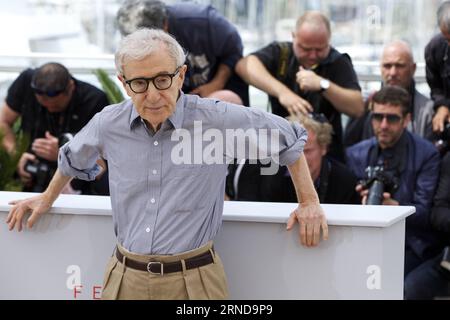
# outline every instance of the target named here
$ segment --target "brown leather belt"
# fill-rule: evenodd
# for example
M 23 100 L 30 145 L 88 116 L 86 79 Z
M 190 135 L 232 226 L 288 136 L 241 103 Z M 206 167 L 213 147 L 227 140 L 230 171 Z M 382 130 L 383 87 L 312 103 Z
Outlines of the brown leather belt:
M 143 271 L 147 271 L 152 274 L 157 274 L 162 275 L 165 273 L 170 273 L 179 272 L 183 270 L 182 263 L 181 261 L 169 262 L 164 263 L 157 261 L 152 261 L 147 263 L 136 261 L 126 257 L 125 262 L 126 267 L 129 267 L 134 269 Z M 201 254 L 190 258 L 184 259 L 185 263 L 186 269 L 191 269 L 196 268 L 210 264 L 214 262 L 214 259 L 212 255 L 210 250 L 209 250 Z M 124 256 L 116 247 L 116 256 L 119 261 L 122 262 Z

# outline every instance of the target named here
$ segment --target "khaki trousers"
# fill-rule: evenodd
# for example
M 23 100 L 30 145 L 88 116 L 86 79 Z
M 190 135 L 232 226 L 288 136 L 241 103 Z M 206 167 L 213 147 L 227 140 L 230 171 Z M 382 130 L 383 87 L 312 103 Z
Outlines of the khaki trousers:
M 193 300 L 210 299 L 226 299 L 228 296 L 228 292 L 225 273 L 222 263 L 218 254 L 214 252 L 214 263 L 197 268 L 187 270 L 185 269 L 183 260 L 200 254 L 212 249 L 212 241 L 203 247 L 176 255 L 139 255 L 131 253 L 119 245 L 117 248 L 124 256 L 124 260 L 128 258 L 137 261 L 147 263 L 151 261 L 159 261 L 163 263 L 178 261 L 182 261 L 183 271 L 160 275 L 130 268 L 125 266 L 124 261 L 118 261 L 115 254 L 110 259 L 107 266 L 103 282 L 103 286 L 102 299 L 107 300 L 125 299 L 142 300 L 162 300 L 189 299 Z

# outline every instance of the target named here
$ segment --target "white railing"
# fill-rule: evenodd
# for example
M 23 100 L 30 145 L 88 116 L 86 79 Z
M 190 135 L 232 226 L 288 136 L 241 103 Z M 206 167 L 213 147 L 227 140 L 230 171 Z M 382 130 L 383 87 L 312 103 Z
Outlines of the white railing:
M 403 299 L 404 242 L 405 218 L 416 211 L 414 207 L 388 206 L 322 205 L 329 223 L 329 239 L 313 249 L 299 246 L 298 227 L 287 233 L 286 222 L 289 214 L 296 207 L 296 203 L 225 202 L 222 227 L 215 239 L 215 248 L 222 258 L 228 278 L 231 299 Z M 104 267 L 116 243 L 111 216 L 111 206 L 109 197 L 61 195 L 55 203 L 50 213 L 43 216 L 31 230 L 27 229 L 20 233 L 8 231 L 5 221 L 10 207 L 8 201 L 32 196 L 26 193 L 0 192 L 0 250 L 2 254 L 0 261 L 0 299 L 92 299 L 98 297 L 101 290 Z M 74 287 L 74 279 L 79 279 L 78 288 Z
M 115 74 L 114 57 L 112 54 L 85 55 L 74 55 L 58 53 L 19 53 L 17 54 L 0 54 L 0 72 L 19 72 L 28 67 L 36 67 L 43 63 L 50 61 L 55 61 L 65 63 L 70 70 L 75 74 L 91 74 L 93 69 L 98 68 L 102 68 L 111 74 Z M 379 66 L 379 62 L 375 61 L 352 61 L 359 79 L 362 82 L 380 81 Z M 417 83 L 421 83 L 425 82 L 425 63 L 417 63 L 417 70 L 415 78 Z M 11 64 L 4 64 L 10 59 Z M 88 61 L 89 66 L 85 66 Z

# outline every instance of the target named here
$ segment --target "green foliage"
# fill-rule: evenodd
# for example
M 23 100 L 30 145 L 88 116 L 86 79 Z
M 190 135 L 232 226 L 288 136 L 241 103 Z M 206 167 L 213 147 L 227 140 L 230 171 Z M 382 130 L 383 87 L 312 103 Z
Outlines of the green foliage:
M 14 178 L 14 174 L 18 163 L 22 154 L 28 149 L 30 141 L 30 137 L 22 132 L 16 134 L 16 149 L 14 153 L 7 152 L 3 145 L 4 132 L 0 130 L 0 190 L 5 191 L 20 191 L 24 188 L 20 180 Z
M 104 69 L 96 69 L 93 71 L 100 83 L 104 91 L 107 96 L 110 103 L 113 104 L 119 103 L 123 101 L 125 99 L 120 89 L 117 85 L 109 76 Z

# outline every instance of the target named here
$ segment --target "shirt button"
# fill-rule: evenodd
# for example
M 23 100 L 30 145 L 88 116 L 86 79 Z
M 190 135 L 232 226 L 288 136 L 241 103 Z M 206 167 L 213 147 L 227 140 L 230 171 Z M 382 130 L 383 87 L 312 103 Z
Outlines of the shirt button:
M 146 228 L 146 232 L 149 233 L 150 233 L 150 228 Z
M 155 141 L 154 144 L 154 146 L 158 146 L 159 142 L 158 144 L 158 141 Z
M 153 205 L 156 201 L 153 197 L 150 201 Z
M 154 176 L 155 175 L 157 174 L 157 170 L 153 170 L 152 172 Z

